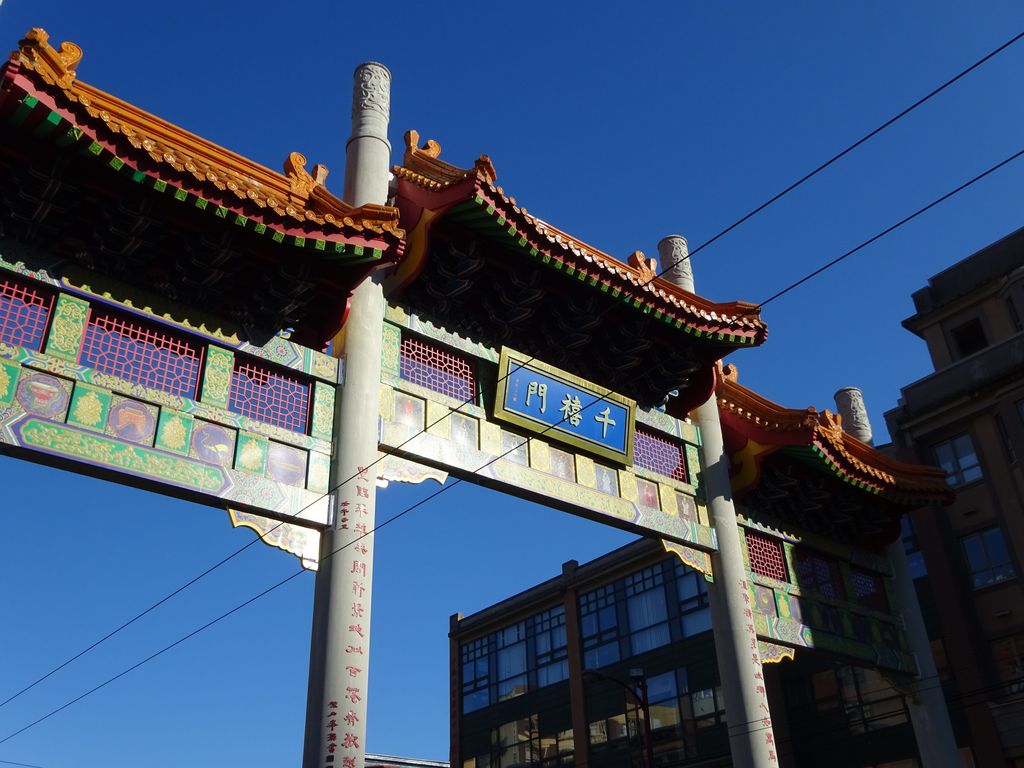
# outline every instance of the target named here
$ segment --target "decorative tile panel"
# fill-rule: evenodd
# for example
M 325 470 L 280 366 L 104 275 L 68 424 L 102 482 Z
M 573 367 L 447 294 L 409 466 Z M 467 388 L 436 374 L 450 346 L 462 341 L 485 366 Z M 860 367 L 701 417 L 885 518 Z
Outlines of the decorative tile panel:
M 268 441 L 259 436 L 248 433 L 240 433 L 237 440 L 235 460 L 235 468 L 249 472 L 262 473 L 266 470 L 268 445 Z
M 204 404 L 208 404 L 227 409 L 229 402 L 232 372 L 234 365 L 234 353 L 215 346 L 209 346 L 207 350 L 205 370 L 203 378 L 201 400 Z
M 184 455 L 188 455 L 195 420 L 191 416 L 169 408 L 161 409 L 156 441 L 156 447 L 168 451 Z
M 333 436 L 336 391 L 335 387 L 317 380 L 314 385 L 312 417 L 311 424 L 311 434 L 315 437 L 329 441 Z
M 47 354 L 73 362 L 78 358 L 89 312 L 89 303 L 83 300 L 66 294 L 60 294 L 58 300 L 46 346 Z
M 73 398 L 67 420 L 69 424 L 103 432 L 106 426 L 113 396 L 109 391 L 81 383 L 77 383 L 74 389 Z

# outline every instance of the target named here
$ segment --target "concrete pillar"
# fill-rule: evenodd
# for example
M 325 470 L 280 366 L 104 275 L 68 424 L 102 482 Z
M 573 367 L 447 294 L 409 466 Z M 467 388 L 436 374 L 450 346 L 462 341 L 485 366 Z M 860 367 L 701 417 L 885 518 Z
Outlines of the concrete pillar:
M 838 411 L 842 418 L 842 425 L 844 432 L 869 445 L 873 445 L 873 433 L 861 390 L 855 387 L 846 387 L 839 390 L 833 395 Z
M 360 206 L 368 203 L 385 204 L 387 200 L 391 158 L 391 146 L 387 137 L 390 109 L 390 71 L 382 64 L 371 62 L 359 65 L 354 74 L 355 80 L 352 107 L 352 132 L 346 147 L 346 169 L 344 187 L 344 200 L 351 205 Z
M 701 434 L 702 481 L 713 526 L 717 535 L 719 550 L 712 558 L 714 582 L 708 586 L 717 659 L 725 700 L 732 761 L 735 768 L 774 768 L 779 765 L 755 628 L 752 619 L 747 616 L 752 610 L 748 584 L 739 538 L 741 534 L 732 498 L 728 459 L 726 455 L 716 397 L 710 399 L 691 413 Z M 685 239 L 676 234 L 663 239 L 658 246 L 662 269 L 672 266 L 666 274 L 679 287 L 693 293 L 694 285 Z
M 354 290 L 346 323 L 334 344 L 335 354 L 344 358 L 344 381 L 336 401 L 331 479 L 335 502 L 333 521 L 321 538 L 321 558 L 316 578 L 307 716 L 303 768 L 363 768 L 365 759 L 374 537 L 368 534 L 375 526 L 376 470 L 371 468 L 377 457 L 383 320 L 385 304 L 380 283 L 370 276 Z M 371 63 L 356 68 L 351 137 L 348 143 L 344 199 L 351 204 L 386 203 L 391 149 L 387 141 L 390 75 L 382 65 Z
M 924 768 L 958 768 L 962 765 L 926 629 L 902 541 L 898 539 L 887 547 L 886 552 L 893 566 L 895 595 L 904 620 L 906 636 L 917 661 L 919 674 L 912 684 L 912 695 L 908 704 L 918 749 Z M 872 430 L 861 391 L 853 386 L 836 391 L 834 398 L 841 417 L 844 431 L 865 443 L 872 444 Z
M 688 247 L 687 240 L 682 235 L 670 235 L 659 242 L 658 246 L 660 269 L 663 278 L 687 291 L 692 292 L 694 283 L 692 267 L 688 253 Z

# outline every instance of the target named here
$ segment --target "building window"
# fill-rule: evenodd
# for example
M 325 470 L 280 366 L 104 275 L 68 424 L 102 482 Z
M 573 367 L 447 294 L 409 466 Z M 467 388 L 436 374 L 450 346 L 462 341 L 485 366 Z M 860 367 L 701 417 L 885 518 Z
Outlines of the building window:
M 982 478 L 982 471 L 970 435 L 965 433 L 938 444 L 934 448 L 937 461 L 940 467 L 947 472 L 950 485 L 959 486 Z
M 116 377 L 151 388 L 190 398 L 196 394 L 203 349 L 199 344 L 144 323 L 122 318 L 118 315 L 94 309 L 90 315 L 85 332 L 79 360 L 82 364 Z
M 568 678 L 568 653 L 564 605 L 560 604 L 531 617 L 461 645 L 462 681 L 462 711 L 468 713 L 482 709 L 501 701 L 518 697 L 529 691 L 558 683 Z
M 294 376 L 277 372 L 269 367 L 236 355 L 231 387 L 229 406 L 230 410 L 258 421 L 274 425 L 294 432 L 305 433 L 308 421 L 310 386 Z
M 927 571 L 923 555 L 920 550 L 912 520 L 908 514 L 904 514 L 901 518 L 901 537 L 911 577 L 916 580 L 927 575 Z
M 696 729 L 707 728 L 725 722 L 725 705 L 721 687 L 710 687 L 690 692 L 688 695 L 682 697 L 683 719 L 692 721 Z
M 684 445 L 668 438 L 654 433 L 637 426 L 634 438 L 634 464 L 657 474 L 684 482 L 688 482 Z
M 490 704 L 489 691 L 489 685 L 490 673 L 489 664 L 492 636 L 487 636 L 468 643 L 464 643 L 461 648 L 463 713 L 468 713 L 486 707 Z
M 29 283 L 6 276 L 0 278 L 0 341 L 38 351 L 42 342 L 54 300 L 53 293 L 35 287 Z
M 537 715 L 530 716 L 503 724 L 494 729 L 491 739 L 496 751 L 492 763 L 493 768 L 509 768 L 534 764 L 539 761 L 539 733 L 537 729 Z
M 845 598 L 838 562 L 833 559 L 817 553 L 799 548 L 796 554 L 797 584 L 801 590 L 816 591 L 828 598 L 839 600 Z
M 662 564 L 658 563 L 630 576 L 625 579 L 626 606 L 630 631 L 630 645 L 633 656 L 667 644 L 670 640 L 670 634 Z
M 476 378 L 472 362 L 460 354 L 450 351 L 423 339 L 403 335 L 400 348 L 400 378 L 460 401 L 467 402 L 474 402 L 476 397 Z
M 556 683 L 568 678 L 567 641 L 564 606 L 560 605 L 555 608 L 542 612 L 531 619 L 533 626 L 534 660 L 530 667 L 536 670 L 536 686 L 542 687 Z
M 999 678 L 1006 686 L 1005 690 L 1006 694 L 1019 694 L 1024 692 L 1024 634 L 1019 634 L 995 640 L 991 644 L 992 650 Z
M 1000 436 L 1007 462 L 1011 464 L 1016 463 L 1017 459 L 1014 445 L 1005 423 L 1001 415 L 995 414 L 995 422 Z
M 885 729 L 908 721 L 908 715 L 904 699 L 876 670 L 850 666 L 839 666 L 814 673 L 810 681 L 815 709 L 822 714 L 836 713 L 841 707 L 849 724 L 850 732 L 856 734 Z
M 996 526 L 961 538 L 964 555 L 974 588 L 980 588 L 1015 577 L 1015 573 L 1002 531 Z
M 1024 325 L 1022 325 L 1021 318 L 1012 297 L 1008 296 L 1006 300 L 1007 309 L 1014 328 L 1017 332 L 1024 330 Z
M 974 318 L 950 330 L 950 334 L 952 338 L 957 359 L 962 358 L 980 351 L 989 345 L 980 319 Z
M 583 643 L 585 668 L 596 669 L 618 661 L 620 657 L 618 641 L 618 626 L 615 597 L 615 584 L 609 584 L 580 596 L 581 632 Z
M 676 577 L 676 589 L 679 602 L 680 626 L 684 637 L 692 636 L 711 629 L 712 627 L 706 581 L 703 575 L 676 559 L 674 565 Z
M 525 622 L 520 622 L 497 633 L 496 675 L 497 679 L 497 700 L 501 701 L 524 694 L 527 690 L 527 657 L 525 635 Z
M 782 541 L 746 529 L 745 533 L 750 569 L 754 574 L 780 581 L 788 581 L 788 577 L 783 550 Z

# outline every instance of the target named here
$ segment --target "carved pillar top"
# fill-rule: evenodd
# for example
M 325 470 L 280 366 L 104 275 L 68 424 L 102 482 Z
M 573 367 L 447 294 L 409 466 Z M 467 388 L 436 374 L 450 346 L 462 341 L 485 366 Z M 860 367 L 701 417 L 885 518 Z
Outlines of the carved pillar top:
M 691 293 L 694 291 L 694 281 L 692 268 L 688 253 L 688 246 L 686 238 L 680 235 L 669 235 L 661 240 L 658 245 L 661 268 L 663 272 L 662 277 L 677 286 Z
M 390 111 L 390 96 L 391 74 L 387 67 L 377 62 L 367 62 L 358 66 L 354 73 L 354 84 L 352 104 L 352 138 L 369 135 L 386 140 Z
M 872 445 L 872 430 L 861 390 L 855 387 L 846 387 L 837 391 L 834 396 L 837 408 L 842 418 L 842 427 L 845 432 L 867 444 Z

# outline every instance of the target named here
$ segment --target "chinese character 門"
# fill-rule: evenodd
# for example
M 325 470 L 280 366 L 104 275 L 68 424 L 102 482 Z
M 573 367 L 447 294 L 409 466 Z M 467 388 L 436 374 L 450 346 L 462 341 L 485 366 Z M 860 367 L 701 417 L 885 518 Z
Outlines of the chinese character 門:
M 547 384 L 531 381 L 528 385 L 527 395 L 524 405 L 529 406 L 531 401 L 531 397 L 535 395 L 540 399 L 540 412 L 545 414 L 546 406 Z

